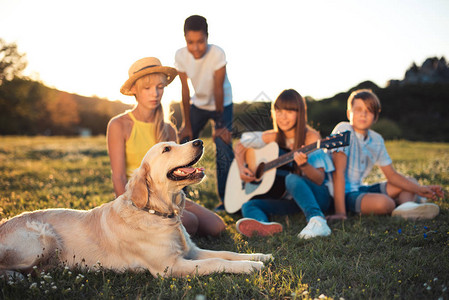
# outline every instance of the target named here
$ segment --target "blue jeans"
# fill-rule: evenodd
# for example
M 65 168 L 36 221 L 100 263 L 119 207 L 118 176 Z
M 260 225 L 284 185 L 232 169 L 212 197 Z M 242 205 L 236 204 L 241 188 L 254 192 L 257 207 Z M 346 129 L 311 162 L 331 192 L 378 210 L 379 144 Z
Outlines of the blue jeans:
M 252 218 L 264 222 L 269 222 L 269 215 L 284 215 L 296 213 L 302 210 L 304 213 L 307 221 L 316 216 L 324 217 L 323 211 L 327 211 L 330 207 L 332 200 L 327 187 L 324 184 L 318 185 L 304 177 L 292 173 L 286 176 L 285 181 L 286 189 L 293 198 L 293 200 L 275 199 L 257 199 L 251 200 L 243 204 L 242 209 L 242 213 L 243 217 Z
M 216 129 L 219 128 L 225 127 L 232 132 L 233 104 L 224 107 L 224 111 L 222 115 L 220 115 L 215 111 L 204 110 L 192 105 L 190 107 L 190 117 L 192 129 L 192 139 L 197 139 L 201 131 L 210 119 L 214 120 Z M 225 190 L 226 182 L 230 166 L 234 158 L 234 152 L 233 154 L 232 144 L 227 144 L 220 138 L 215 138 L 214 142 L 216 146 L 216 166 L 217 186 L 219 198 L 223 203 Z

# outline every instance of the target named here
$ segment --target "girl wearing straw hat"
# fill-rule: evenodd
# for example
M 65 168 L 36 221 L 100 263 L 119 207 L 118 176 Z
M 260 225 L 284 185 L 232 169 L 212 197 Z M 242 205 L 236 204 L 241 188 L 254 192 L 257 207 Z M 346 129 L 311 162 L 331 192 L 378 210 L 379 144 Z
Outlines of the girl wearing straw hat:
M 174 68 L 163 66 L 157 58 L 147 57 L 134 62 L 128 72 L 129 77 L 120 89 L 122 94 L 136 97 L 137 104 L 133 109 L 113 117 L 108 124 L 107 133 L 107 141 L 112 173 L 112 180 L 116 197 L 124 193 L 126 184 L 133 171 L 138 168 L 146 152 L 155 144 L 162 141 L 178 141 L 177 133 L 172 124 L 164 122 L 164 115 L 161 100 L 165 86 L 171 83 L 178 73 Z M 225 224 L 219 216 L 192 201 L 187 200 L 182 218 L 182 222 L 189 234 L 211 235 L 215 236 L 225 229 Z

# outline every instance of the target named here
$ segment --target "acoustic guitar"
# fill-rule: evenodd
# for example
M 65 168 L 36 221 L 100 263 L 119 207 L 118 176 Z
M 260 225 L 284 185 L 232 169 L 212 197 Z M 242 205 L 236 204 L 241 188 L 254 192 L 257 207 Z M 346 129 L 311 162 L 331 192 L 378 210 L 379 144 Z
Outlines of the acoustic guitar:
M 225 210 L 229 213 L 234 213 L 238 211 L 243 204 L 255 196 L 260 195 L 258 198 L 272 198 L 274 199 L 281 198 L 285 190 L 284 178 L 289 173 L 288 168 L 282 167 L 291 163 L 294 159 L 294 152 L 302 152 L 308 154 L 319 149 L 330 149 L 347 146 L 349 145 L 350 131 L 345 132 L 330 136 L 296 150 L 280 155 L 280 149 L 276 142 L 272 142 L 259 149 L 248 148 L 245 154 L 245 159 L 248 168 L 255 174 L 256 180 L 248 183 L 243 181 L 240 177 L 239 169 L 236 161 L 234 158 L 229 171 L 225 191 L 224 204 Z

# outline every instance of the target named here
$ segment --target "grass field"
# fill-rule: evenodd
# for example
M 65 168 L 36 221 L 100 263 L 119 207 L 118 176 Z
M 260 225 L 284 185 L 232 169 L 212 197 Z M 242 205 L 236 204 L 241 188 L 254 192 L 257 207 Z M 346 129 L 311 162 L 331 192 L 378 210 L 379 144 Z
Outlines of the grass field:
M 387 142 L 387 147 L 397 170 L 418 179 L 422 184 L 440 184 L 446 189 L 446 197 L 437 202 L 441 209 L 440 215 L 432 221 L 407 221 L 386 216 L 363 216 L 351 215 L 348 220 L 331 223 L 332 236 L 300 241 L 296 236 L 306 224 L 303 214 L 275 218 L 284 225 L 285 232 L 269 238 L 254 237 L 249 239 L 235 232 L 234 223 L 241 216 L 221 214 L 228 225 L 226 232 L 218 238 L 193 238 L 197 245 L 204 248 L 236 251 L 273 253 L 274 259 L 259 273 L 244 275 L 215 274 L 201 277 L 189 276 L 182 278 L 155 278 L 148 272 L 119 274 L 103 269 L 100 264 L 94 271 L 86 272 L 58 267 L 26 278 L 22 281 L 0 279 L 0 299 L 137 299 L 307 299 L 311 298 L 360 299 L 449 299 L 449 203 L 447 193 L 449 185 L 449 144 L 415 143 L 404 141 Z M 25 211 L 54 207 L 82 209 L 89 209 L 114 199 L 110 175 L 109 161 L 104 137 L 84 138 L 38 137 L 0 137 L 0 218 L 8 218 Z M 218 200 L 215 191 L 214 162 L 214 148 L 206 138 L 206 153 L 200 165 L 205 166 L 208 178 L 202 183 L 189 189 L 188 196 L 209 208 L 214 207 Z M 372 182 L 381 180 L 381 174 L 374 171 L 368 180 Z

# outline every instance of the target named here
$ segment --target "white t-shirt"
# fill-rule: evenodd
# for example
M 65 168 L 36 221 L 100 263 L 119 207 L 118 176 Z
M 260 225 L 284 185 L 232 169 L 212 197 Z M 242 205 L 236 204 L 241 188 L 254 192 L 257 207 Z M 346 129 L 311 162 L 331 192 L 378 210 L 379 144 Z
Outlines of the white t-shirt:
M 180 72 L 186 73 L 190 79 L 194 89 L 194 94 L 191 98 L 191 103 L 201 109 L 208 110 L 216 110 L 214 95 L 214 73 L 227 64 L 224 51 L 218 46 L 209 44 L 205 55 L 199 59 L 195 59 L 191 53 L 185 47 L 178 50 L 175 55 L 175 67 Z M 232 89 L 226 73 L 223 85 L 224 97 L 224 106 L 229 106 L 232 102 Z

